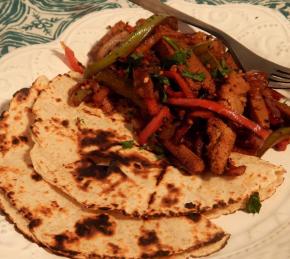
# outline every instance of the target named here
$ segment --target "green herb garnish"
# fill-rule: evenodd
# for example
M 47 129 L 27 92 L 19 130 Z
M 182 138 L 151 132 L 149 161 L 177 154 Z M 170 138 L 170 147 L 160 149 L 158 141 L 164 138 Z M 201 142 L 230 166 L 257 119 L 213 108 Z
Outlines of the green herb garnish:
M 143 55 L 135 53 L 133 53 L 128 57 L 127 62 L 128 62 L 128 66 L 125 70 L 125 72 L 126 72 L 128 76 L 130 76 L 133 70 L 133 68 L 134 68 L 140 65 L 142 61 L 143 57 Z
M 227 65 L 225 60 L 223 58 L 221 61 L 221 66 L 220 73 L 223 74 L 221 75 L 225 77 L 226 76 L 230 73 L 230 69 Z
M 152 151 L 155 153 L 156 157 L 158 160 L 164 158 L 165 156 L 165 152 L 162 146 L 158 144 L 156 144 L 152 146 Z
M 164 76 L 159 76 L 158 79 L 159 79 L 159 83 L 162 85 L 170 85 L 170 82 L 168 78 Z
M 175 64 L 185 64 L 187 60 L 190 56 L 191 55 L 191 51 L 185 50 L 179 50 L 177 51 L 176 51 L 174 55 L 170 58 Z
M 193 79 L 193 80 L 201 82 L 205 80 L 206 76 L 205 77 L 205 73 L 202 72 L 198 73 L 193 73 L 189 71 L 185 70 L 182 73 L 183 76 L 186 77 Z
M 120 143 L 123 149 L 129 149 L 133 147 L 134 145 L 134 141 L 133 140 L 130 140 L 121 142 Z
M 164 65 L 165 67 L 169 67 L 175 64 L 181 65 L 182 64 L 186 64 L 187 59 L 191 56 L 192 52 L 193 51 L 189 49 L 187 50 L 181 49 L 175 41 L 170 38 L 166 36 L 163 36 L 163 38 L 175 51 L 174 55 L 164 60 Z
M 211 71 L 211 74 L 214 79 L 217 79 L 219 74 L 219 73 L 218 69 L 213 69 L 215 70 Z
M 170 38 L 166 36 L 163 36 L 163 38 L 170 46 L 174 48 L 174 50 L 178 51 L 179 49 L 179 48 L 176 42 Z
M 245 207 L 246 212 L 251 213 L 259 213 L 260 209 L 261 209 L 261 205 L 259 193 L 257 192 L 256 192 L 252 194 L 249 198 L 246 204 L 246 209 Z
M 168 97 L 166 92 L 165 91 L 164 89 L 162 92 L 161 100 L 163 103 L 167 102 Z

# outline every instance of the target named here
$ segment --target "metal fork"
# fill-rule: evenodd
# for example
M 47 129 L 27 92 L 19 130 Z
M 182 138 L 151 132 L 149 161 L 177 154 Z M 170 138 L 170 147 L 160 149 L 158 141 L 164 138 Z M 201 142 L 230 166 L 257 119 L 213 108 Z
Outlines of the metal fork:
M 170 15 L 175 17 L 179 20 L 185 23 L 192 25 L 201 29 L 215 36 L 223 41 L 228 48 L 236 62 L 242 67 L 244 71 L 255 70 L 259 70 L 268 73 L 269 77 L 269 86 L 273 88 L 280 89 L 290 89 L 290 68 L 285 67 L 277 64 L 261 57 L 256 54 L 244 46 L 236 40 L 224 32 L 217 28 L 204 22 L 199 20 L 184 13 L 160 2 L 157 0 L 129 0 L 132 2 L 156 14 Z

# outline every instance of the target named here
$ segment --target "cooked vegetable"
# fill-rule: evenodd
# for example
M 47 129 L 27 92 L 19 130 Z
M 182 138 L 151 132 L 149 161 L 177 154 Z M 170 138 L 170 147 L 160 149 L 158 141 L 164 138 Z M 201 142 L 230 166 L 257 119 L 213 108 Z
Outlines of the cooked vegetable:
M 269 149 L 277 144 L 282 141 L 289 138 L 290 136 L 290 127 L 284 127 L 286 128 L 281 128 L 273 132 L 268 136 L 263 145 L 258 152 L 257 155 L 260 157 Z
M 254 213 L 259 213 L 261 208 L 261 204 L 260 197 L 258 192 L 256 192 L 252 194 L 249 198 L 246 204 L 245 210 L 247 211 L 245 212 L 256 214 Z
M 147 125 L 140 133 L 138 138 L 139 142 L 140 145 L 144 145 L 147 141 L 149 137 L 153 135 L 162 125 L 164 122 L 164 120 L 169 118 L 170 116 L 170 112 L 168 107 L 164 106 L 165 107 L 162 107 L 160 111 Z
M 172 153 L 167 159 L 186 170 L 189 174 L 202 172 L 205 168 L 217 175 L 224 175 L 236 177 L 244 173 L 246 169 L 244 166 L 236 166 L 231 162 L 230 155 L 233 151 L 254 155 L 262 155 L 268 148 L 272 147 L 276 150 L 285 150 L 290 141 L 289 133 L 290 119 L 290 107 L 281 100 L 283 96 L 268 87 L 268 79 L 265 73 L 257 71 L 249 71 L 243 72 L 233 58 L 224 44 L 218 39 L 201 32 L 185 33 L 178 31 L 176 18 L 154 15 L 148 19 L 139 20 L 134 28 L 123 22 L 119 22 L 112 26 L 105 36 L 95 45 L 89 55 L 90 59 L 85 74 L 85 80 L 74 88 L 71 92 L 70 100 L 73 105 L 78 105 L 82 102 L 91 103 L 95 106 L 110 114 L 119 110 L 114 108 L 116 94 L 130 100 L 137 110 L 129 115 L 137 134 L 139 143 L 159 156 L 159 152 L 152 146 L 157 146 L 169 152 L 162 152 L 162 156 Z M 119 144 L 124 148 L 132 148 L 133 140 Z M 277 127 L 281 129 L 271 134 Z
M 180 91 L 173 91 L 171 87 L 169 86 L 168 85 L 165 89 L 166 93 L 171 97 L 182 97 L 180 98 L 184 97 L 184 93 Z
M 200 158 L 184 145 L 183 144 L 177 145 L 168 140 L 163 142 L 164 146 L 172 153 L 172 155 L 176 157 L 180 163 L 184 166 L 188 173 L 193 174 L 200 173 L 204 170 L 205 166 L 203 160 Z
M 171 39 L 171 38 L 167 36 L 163 36 L 163 39 L 172 47 L 173 47 L 174 50 L 177 51 L 179 50 L 179 48 L 176 43 L 176 42 Z
M 104 70 L 102 71 L 101 71 L 95 75 L 94 79 L 103 84 L 107 86 L 115 92 L 120 95 L 129 99 L 134 103 L 140 107 L 142 108 L 143 106 L 143 102 L 137 94 L 132 91 L 133 86 L 131 82 L 124 79 L 122 79 L 116 75 L 113 71 L 109 70 Z
M 128 37 L 126 41 L 124 42 L 118 47 L 113 50 L 101 60 L 95 62 L 88 65 L 85 71 L 85 78 L 90 78 L 98 72 L 109 66 L 114 63 L 117 59 L 122 57 L 126 57 L 135 50 L 135 49 L 146 37 L 155 27 L 157 25 L 163 21 L 167 16 L 154 15 L 149 18 L 132 32 Z
M 124 141 L 120 143 L 123 149 L 129 149 L 133 147 L 134 145 L 134 140 L 127 140 L 129 141 Z
M 109 89 L 106 87 L 101 87 L 97 90 L 98 91 L 94 93 L 93 98 L 94 105 L 97 107 L 101 106 L 103 104 L 104 100 L 108 95 L 109 93 Z
M 187 83 L 178 72 L 174 71 L 165 71 L 164 74 L 167 77 L 176 81 L 184 95 L 189 98 L 192 97 L 194 97 L 192 92 Z
M 205 74 L 203 72 L 197 73 L 193 73 L 189 71 L 185 70 L 182 72 L 182 76 L 190 78 L 196 81 L 197 81 L 201 82 L 205 80 Z
M 90 96 L 93 92 L 93 90 L 89 88 L 76 88 L 71 92 L 70 99 L 70 104 L 74 106 L 79 106 L 86 98 L 86 97 Z
M 74 52 L 62 41 L 61 40 L 61 44 L 65 52 L 65 56 L 68 62 L 71 69 L 76 72 L 83 73 L 84 71 L 84 69 L 80 62 L 76 59 Z
M 213 101 L 200 99 L 187 98 L 189 99 L 181 98 L 169 98 L 168 101 L 169 104 L 185 107 L 192 108 L 198 107 L 207 109 L 217 113 L 238 123 L 251 130 L 259 136 L 264 139 L 268 136 L 270 132 L 269 131 L 264 129 L 257 124 L 243 116 L 243 115 L 238 114 L 231 110 L 226 108 L 225 106 Z

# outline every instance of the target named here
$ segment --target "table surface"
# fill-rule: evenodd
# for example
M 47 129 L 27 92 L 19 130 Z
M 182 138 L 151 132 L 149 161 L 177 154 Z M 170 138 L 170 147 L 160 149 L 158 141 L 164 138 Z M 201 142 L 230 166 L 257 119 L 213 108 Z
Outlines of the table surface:
M 0 0 L 0 58 L 14 49 L 20 47 L 34 44 L 50 42 L 55 39 L 73 22 L 87 14 L 106 9 L 132 7 L 135 5 L 125 0 L 60 0 Z M 290 0 L 252 0 L 248 1 L 234 0 L 184 0 L 192 3 L 216 5 L 230 3 L 247 3 L 265 6 L 277 10 L 290 20 Z

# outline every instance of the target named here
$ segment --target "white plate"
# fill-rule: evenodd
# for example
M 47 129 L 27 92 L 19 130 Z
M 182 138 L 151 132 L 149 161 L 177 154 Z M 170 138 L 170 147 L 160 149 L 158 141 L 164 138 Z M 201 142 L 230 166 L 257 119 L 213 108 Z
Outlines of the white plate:
M 31 85 L 36 77 L 43 74 L 51 78 L 58 74 L 67 72 L 68 68 L 63 61 L 62 49 L 59 43 L 62 39 L 74 50 L 79 60 L 84 63 L 86 62 L 86 54 L 95 41 L 105 33 L 106 27 L 120 20 L 133 22 L 142 17 L 148 17 L 150 13 L 139 8 L 129 9 L 123 9 L 107 10 L 86 16 L 69 27 L 57 41 L 47 44 L 30 46 L 15 50 L 3 57 L 0 61 L 0 106 L 8 101 L 16 90 Z M 214 221 L 232 234 L 227 246 L 219 252 L 209 258 L 219 258 L 282 259 L 290 258 L 290 189 L 289 174 L 284 182 L 271 199 L 264 202 L 259 215 L 252 215 L 241 212 L 221 217 Z M 171 2 L 173 6 L 221 28 L 261 55 L 280 64 L 290 67 L 290 26 L 288 21 L 277 12 L 261 7 L 243 4 L 215 6 L 196 5 L 176 0 Z M 12 225 L 6 222 L 4 217 L 0 216 L 0 258 L 7 259 L 32 259 L 41 258 L 46 259 L 59 257 L 48 253 L 43 249 L 28 241 L 13 229 Z M 283 165 L 289 173 L 290 169 L 290 148 L 285 152 L 280 153 L 271 151 L 265 155 L 265 159 L 277 164 Z M 290 97 L 289 92 L 285 93 Z

